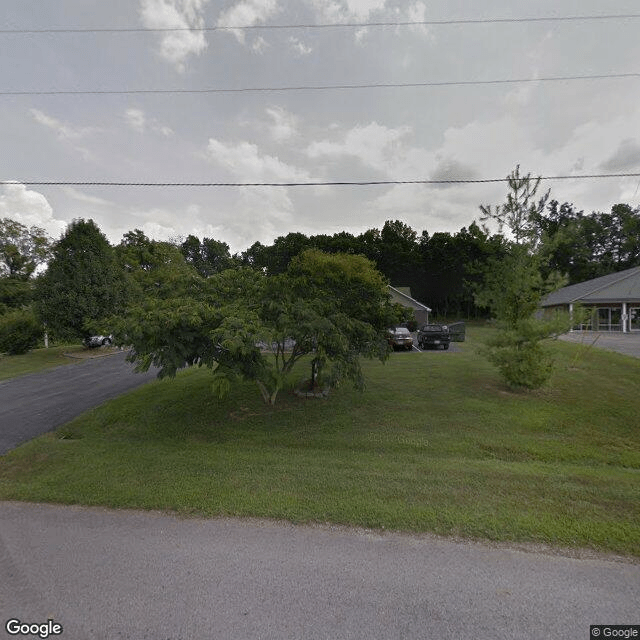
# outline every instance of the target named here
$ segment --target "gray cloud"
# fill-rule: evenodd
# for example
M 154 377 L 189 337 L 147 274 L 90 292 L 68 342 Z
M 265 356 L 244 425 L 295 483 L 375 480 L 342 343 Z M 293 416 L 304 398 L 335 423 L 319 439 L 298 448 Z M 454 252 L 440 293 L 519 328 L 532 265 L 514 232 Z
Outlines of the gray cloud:
M 430 176 L 430 180 L 470 180 L 478 177 L 478 173 L 471 167 L 454 159 L 449 159 L 445 160 L 441 160 L 432 172 Z M 455 186 L 451 184 L 438 185 L 439 188 L 449 188 Z
M 640 144 L 634 139 L 629 138 L 622 141 L 615 152 L 605 161 L 601 163 L 600 168 L 607 171 L 611 171 L 620 172 L 629 170 L 640 167 Z

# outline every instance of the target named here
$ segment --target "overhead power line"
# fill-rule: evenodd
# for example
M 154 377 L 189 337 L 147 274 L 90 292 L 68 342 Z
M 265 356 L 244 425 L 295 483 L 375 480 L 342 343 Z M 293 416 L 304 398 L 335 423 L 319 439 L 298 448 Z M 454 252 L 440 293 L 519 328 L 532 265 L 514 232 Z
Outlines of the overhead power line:
M 374 186 L 397 185 L 442 185 L 499 183 L 506 182 L 510 179 L 506 178 L 476 179 L 406 180 L 352 181 L 318 181 L 296 182 L 157 182 L 71 181 L 15 180 L 0 181 L 0 185 L 21 184 L 27 186 L 78 186 L 85 187 L 89 186 L 110 187 L 250 187 L 296 187 L 339 186 Z M 640 177 L 640 173 L 619 173 L 615 174 L 561 175 L 557 176 L 542 176 L 540 180 L 572 180 L 618 178 L 633 178 Z
M 229 93 L 268 92 L 319 91 L 324 90 L 346 90 L 369 89 L 435 87 L 488 85 L 589 80 L 640 78 L 640 73 L 636 72 L 622 73 L 564 76 L 552 76 L 532 78 L 499 79 L 456 81 L 438 81 L 403 83 L 373 83 L 351 84 L 310 85 L 271 87 L 206 88 L 184 89 L 116 89 L 64 90 L 20 90 L 14 91 L 6 90 L 0 91 L 0 96 L 55 95 L 118 95 L 141 94 L 206 94 Z
M 422 26 L 456 25 L 499 24 L 549 22 L 575 22 L 630 19 L 640 18 L 640 14 L 605 14 L 598 15 L 551 16 L 533 17 L 462 19 L 409 21 L 344 22 L 338 23 L 276 24 L 230 25 L 204 26 L 200 27 L 162 27 L 154 28 L 150 27 L 76 28 L 71 27 L 30 29 L 0 29 L 0 34 L 48 34 L 83 33 L 108 33 L 181 32 L 185 31 L 206 32 L 244 30 L 270 30 L 352 28 L 387 27 Z

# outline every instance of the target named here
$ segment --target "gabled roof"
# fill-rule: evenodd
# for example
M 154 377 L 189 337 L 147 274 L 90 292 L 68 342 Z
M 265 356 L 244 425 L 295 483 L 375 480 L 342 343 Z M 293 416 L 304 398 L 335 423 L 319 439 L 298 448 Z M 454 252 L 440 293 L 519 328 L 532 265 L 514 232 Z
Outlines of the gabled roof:
M 432 309 L 416 300 L 409 295 L 398 288 L 388 285 L 392 298 L 394 301 L 416 310 L 425 310 L 431 313 Z M 406 289 L 404 286 L 402 289 Z
M 549 294 L 540 304 L 544 307 L 562 305 L 579 302 L 584 303 L 627 302 L 640 301 L 640 267 L 635 267 L 630 269 L 597 278 L 573 285 L 567 286 Z

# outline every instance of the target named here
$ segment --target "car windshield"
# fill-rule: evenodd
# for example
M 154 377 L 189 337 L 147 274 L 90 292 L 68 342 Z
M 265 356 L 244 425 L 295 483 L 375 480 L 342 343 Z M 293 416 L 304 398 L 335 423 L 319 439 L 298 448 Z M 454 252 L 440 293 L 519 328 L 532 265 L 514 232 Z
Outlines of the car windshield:
M 408 334 L 410 333 L 408 329 L 403 327 L 399 327 L 395 329 L 395 333 L 398 334 Z
M 429 325 L 431 326 L 426 326 L 421 330 L 426 331 L 428 331 L 437 332 L 442 330 L 442 327 L 439 325 Z

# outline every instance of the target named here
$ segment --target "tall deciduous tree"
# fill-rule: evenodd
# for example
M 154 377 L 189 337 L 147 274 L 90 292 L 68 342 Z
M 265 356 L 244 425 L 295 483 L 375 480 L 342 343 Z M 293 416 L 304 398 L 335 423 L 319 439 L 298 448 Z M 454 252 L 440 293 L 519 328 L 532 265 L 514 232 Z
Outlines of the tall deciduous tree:
M 19 309 L 27 306 L 32 302 L 33 290 L 33 282 L 30 280 L 23 280 L 22 278 L 8 277 L 0 277 L 0 315 L 11 309 Z
M 93 220 L 76 219 L 70 224 L 61 239 L 54 245 L 52 258 L 45 273 L 37 280 L 35 296 L 37 312 L 52 333 L 60 339 L 77 339 L 88 335 L 90 325 L 112 314 L 123 310 L 126 292 L 121 271 L 116 261 L 113 248 Z
M 571 203 L 560 204 L 554 200 L 549 203 L 545 213 L 539 220 L 542 242 L 542 251 L 549 263 L 543 267 L 543 274 L 556 270 L 567 275 L 571 285 L 614 272 L 640 265 L 640 207 L 633 208 L 629 205 L 620 203 L 613 205 L 609 213 L 597 212 L 586 214 L 582 211 L 576 211 Z
M 5 218 L 0 220 L 0 276 L 4 276 L 26 280 L 33 274 L 36 268 L 50 257 L 51 251 L 51 239 L 42 228 L 34 226 L 28 227 L 12 219 Z
M 259 270 L 244 268 L 224 271 L 205 280 L 198 296 L 183 295 L 170 299 L 145 298 L 140 304 L 132 306 L 124 319 L 116 324 L 116 340 L 133 345 L 133 358 L 142 370 L 154 365 L 160 367 L 160 376 L 173 376 L 180 368 L 196 364 L 214 369 L 214 388 L 221 393 L 238 377 L 255 381 L 266 403 L 274 403 L 295 363 L 305 356 L 311 356 L 311 386 L 316 385 L 321 374 L 327 384 L 335 385 L 348 378 L 361 388 L 363 381 L 359 357 L 386 357 L 388 351 L 382 330 L 392 318 L 393 310 L 389 303 L 385 280 L 369 260 L 361 256 L 337 254 L 328 255 L 316 250 L 307 250 L 293 260 L 284 274 L 268 275 Z
M 121 242 L 115 249 L 115 253 L 118 263 L 125 273 L 133 297 L 146 296 L 165 298 L 179 297 L 181 291 L 188 291 L 199 286 L 199 278 L 195 269 L 187 263 L 180 249 L 170 242 L 157 241 L 149 239 L 141 230 L 136 229 L 125 234 Z
M 214 239 L 205 237 L 202 241 L 197 237 L 193 235 L 189 235 L 180 245 L 180 249 L 186 260 L 189 264 L 195 268 L 202 277 L 208 277 L 214 274 L 236 266 L 236 260 L 231 256 L 228 244 Z
M 396 320 L 395 313 L 388 301 L 387 281 L 371 261 L 360 255 L 342 254 L 327 254 L 318 250 L 312 249 L 303 252 L 291 261 L 282 292 L 287 291 L 292 301 L 304 301 L 309 317 L 315 316 L 314 320 L 306 325 L 300 323 L 303 333 L 292 324 L 291 330 L 298 334 L 301 344 L 307 345 L 313 355 L 311 366 L 310 385 L 315 385 L 318 378 L 329 364 L 328 380 L 332 385 L 344 377 L 351 379 L 358 386 L 362 386 L 363 381 L 359 363 L 359 356 L 384 358 L 387 350 L 381 333 Z

